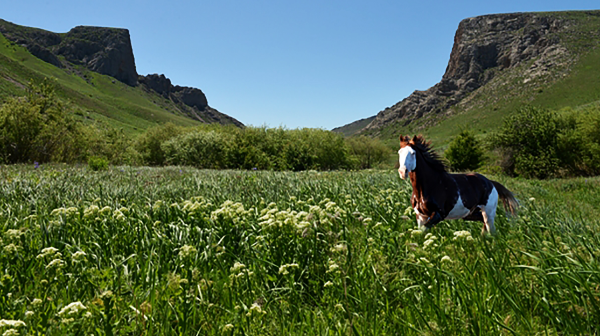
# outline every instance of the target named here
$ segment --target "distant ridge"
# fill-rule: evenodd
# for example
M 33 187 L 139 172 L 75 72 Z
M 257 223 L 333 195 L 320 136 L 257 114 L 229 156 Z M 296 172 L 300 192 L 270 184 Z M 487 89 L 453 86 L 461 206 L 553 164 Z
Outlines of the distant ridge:
M 460 125 L 472 127 L 480 133 L 499 126 L 503 116 L 524 104 L 537 104 L 550 108 L 559 108 L 566 105 L 575 106 L 600 100 L 600 95 L 593 94 L 594 90 L 600 89 L 600 84 L 588 80 L 582 90 L 591 94 L 575 94 L 561 98 L 568 90 L 555 88 L 566 86 L 565 82 L 572 81 L 566 89 L 577 86 L 584 81 L 585 71 L 596 73 L 600 67 L 598 48 L 600 44 L 600 10 L 559 12 L 496 14 L 469 18 L 461 21 L 456 32 L 448 65 L 441 81 L 425 91 L 415 91 L 408 97 L 388 108 L 381 111 L 366 125 L 359 121 L 340 127 L 335 130 L 353 129 L 354 134 L 360 133 L 382 138 L 393 138 L 401 132 L 428 133 L 445 140 L 457 131 Z M 364 126 L 355 132 L 356 126 Z
M 122 112 L 129 112 L 136 117 L 160 123 L 155 116 L 154 110 L 160 110 L 160 114 L 168 113 L 189 118 L 191 122 L 186 122 L 175 117 L 171 120 L 165 116 L 164 121 L 172 121 L 178 124 L 211 123 L 232 124 L 239 127 L 244 127 L 241 122 L 210 107 L 204 93 L 199 89 L 188 87 L 173 86 L 168 78 L 156 75 L 138 76 L 128 29 L 84 26 L 78 26 L 65 33 L 55 33 L 40 29 L 21 26 L 0 19 L 0 32 L 10 43 L 5 43 L 0 61 L 0 98 L 13 95 L 19 90 L 9 86 L 24 87 L 30 79 L 46 77 L 56 78 L 59 86 L 73 90 L 63 90 L 64 97 L 71 100 L 89 113 L 98 113 L 110 118 L 114 117 L 121 103 L 131 105 Z M 99 77 L 90 75 L 90 71 L 110 77 L 134 89 L 136 97 L 130 102 L 115 103 L 110 90 L 101 90 L 95 82 Z M 96 87 L 104 103 L 91 102 L 72 91 L 80 91 L 69 76 L 78 76 L 87 84 Z M 32 61 L 29 57 L 21 56 L 22 52 L 16 47 L 22 47 L 30 54 L 56 68 L 52 69 Z M 149 99 L 149 106 L 145 107 L 132 101 L 141 99 Z M 19 63 L 3 67 L 1 65 L 15 62 Z M 127 119 L 134 122 L 129 116 L 115 119 Z M 133 129 L 139 127 L 130 125 Z M 27 78 L 26 73 L 32 78 Z

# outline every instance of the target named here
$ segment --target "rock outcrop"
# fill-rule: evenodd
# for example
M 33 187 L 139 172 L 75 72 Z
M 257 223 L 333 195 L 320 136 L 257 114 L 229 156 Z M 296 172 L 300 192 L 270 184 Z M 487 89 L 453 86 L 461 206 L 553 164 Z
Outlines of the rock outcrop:
M 20 26 L 0 19 L 0 32 L 9 40 L 26 48 L 33 55 L 44 61 L 61 68 L 67 68 L 81 76 L 73 65 L 80 65 L 92 71 L 110 76 L 130 86 L 136 86 L 141 85 L 148 90 L 152 91 L 173 102 L 178 110 L 189 117 L 198 121 L 210 123 L 233 124 L 239 127 L 244 126 L 241 122 L 209 106 L 205 95 L 200 89 L 173 85 L 170 80 L 163 75 L 154 74 L 146 76 L 139 76 L 136 70 L 135 61 L 128 29 L 82 26 L 78 26 L 63 34 L 55 33 L 40 29 Z
M 127 29 L 97 27 L 79 26 L 72 29 L 65 35 L 60 44 L 52 47 L 53 51 L 58 55 L 64 56 L 67 61 L 77 64 L 81 64 L 93 71 L 113 77 L 122 82 L 131 86 L 136 86 L 138 77 L 129 32 Z
M 236 119 L 224 114 L 209 106 L 205 95 L 200 89 L 175 85 L 172 85 L 171 80 L 163 74 L 150 74 L 146 76 L 138 76 L 139 83 L 148 90 L 152 90 L 163 97 L 170 100 L 176 104 L 180 110 L 191 118 L 204 122 L 217 122 L 223 124 L 232 124 L 242 128 L 244 125 Z
M 8 39 L 27 48 L 30 53 L 44 61 L 62 68 L 68 65 L 62 62 L 59 56 L 63 56 L 67 62 L 82 65 L 93 71 L 113 77 L 126 84 L 134 87 L 137 83 L 137 75 L 132 47 L 128 29 L 80 26 L 71 29 L 67 34 L 60 34 L 33 28 L 19 26 L 0 19 L 0 32 Z
M 375 119 L 363 130 L 375 130 L 396 121 L 405 126 L 412 121 L 431 113 L 438 114 L 446 111 L 463 100 L 466 96 L 492 80 L 495 75 L 506 69 L 518 66 L 535 58 L 537 63 L 551 66 L 554 60 L 565 57 L 568 52 L 561 44 L 560 34 L 568 25 L 568 21 L 560 16 L 549 15 L 542 13 L 514 13 L 483 16 L 465 19 L 460 23 L 456 32 L 448 66 L 440 82 L 425 91 L 416 91 L 400 102 L 378 113 Z

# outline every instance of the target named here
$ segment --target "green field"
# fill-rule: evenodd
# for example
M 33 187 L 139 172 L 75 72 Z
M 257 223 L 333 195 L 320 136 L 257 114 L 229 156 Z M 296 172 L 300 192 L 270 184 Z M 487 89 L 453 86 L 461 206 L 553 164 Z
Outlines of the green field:
M 417 230 L 409 203 L 410 186 L 393 171 L 321 172 L 210 171 L 176 167 L 158 168 L 113 167 L 107 171 L 93 172 L 84 166 L 32 166 L 0 166 L 0 334 L 14 328 L 21 334 L 72 335 L 273 335 L 492 334 L 597 334 L 600 317 L 599 212 L 600 178 L 538 181 L 499 178 L 522 202 L 519 218 L 507 219 L 502 212 L 497 220 L 498 237 L 480 237 L 481 224 L 461 221 L 443 222 L 426 235 Z

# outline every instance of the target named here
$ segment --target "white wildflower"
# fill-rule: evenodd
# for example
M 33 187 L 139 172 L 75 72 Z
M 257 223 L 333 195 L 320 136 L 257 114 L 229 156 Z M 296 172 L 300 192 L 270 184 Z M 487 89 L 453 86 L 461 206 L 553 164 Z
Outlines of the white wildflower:
M 470 232 L 468 231 L 456 231 L 455 233 L 454 231 L 454 236 L 453 240 L 457 240 L 463 238 L 468 241 L 472 241 L 473 239 Z
M 25 317 L 27 318 L 33 316 L 35 313 L 32 311 L 26 311 L 25 313 Z
M 334 307 L 339 310 L 343 312 L 345 312 L 346 311 L 343 306 L 343 305 L 339 303 L 334 306 Z
M 20 320 L 6 320 L 2 319 L 1 321 L 0 319 L 0 328 L 3 327 L 26 327 L 26 323 Z
M 19 334 L 18 330 L 13 328 L 7 330 L 1 335 L 4 336 L 18 336 Z
M 53 256 L 58 253 L 58 249 L 54 247 L 48 247 L 43 249 L 42 248 L 41 254 L 39 254 L 36 258 L 41 259 L 39 258 L 43 258 L 47 256 Z
M 289 269 L 293 268 L 297 268 L 300 266 L 296 263 L 290 263 L 292 264 L 287 264 L 280 266 L 279 271 L 279 273 L 285 275 L 289 274 L 288 268 Z
M 46 267 L 46 269 L 53 268 L 61 268 L 63 267 L 65 263 L 63 260 L 59 259 L 53 259 Z
M 222 327 L 222 332 L 225 333 L 230 331 L 234 329 L 234 325 L 232 324 L 227 324 Z
M 328 281 L 322 286 L 325 288 L 326 288 L 330 287 L 334 285 L 333 282 L 329 281 Z
M 446 262 L 451 263 L 453 262 L 451 258 L 449 256 L 445 255 L 445 256 L 441 258 L 441 262 L 443 263 Z
M 249 317 L 253 315 L 259 314 L 263 315 L 266 314 L 266 310 L 265 312 L 260 305 L 256 303 L 253 303 L 248 312 L 248 313 L 245 315 Z
M 198 250 L 194 247 L 189 245 L 185 245 L 180 248 L 179 255 L 180 258 L 186 258 L 196 253 L 197 251 Z
M 79 301 L 75 301 L 77 302 L 73 302 L 66 306 L 61 309 L 58 314 L 59 316 L 76 314 L 79 312 L 88 309 Z
M 37 298 L 36 298 L 32 301 L 32 305 L 34 306 L 38 306 L 42 304 L 44 302 L 41 299 Z
M 347 246 L 344 244 L 336 244 L 331 250 L 331 252 L 346 252 L 347 250 Z
M 246 268 L 246 265 L 243 264 L 238 262 L 235 262 L 233 266 L 229 269 L 233 272 L 236 273 Z
M 73 254 L 72 255 L 72 260 L 75 262 L 79 262 L 83 260 L 85 260 L 86 253 L 82 251 L 78 251 Z

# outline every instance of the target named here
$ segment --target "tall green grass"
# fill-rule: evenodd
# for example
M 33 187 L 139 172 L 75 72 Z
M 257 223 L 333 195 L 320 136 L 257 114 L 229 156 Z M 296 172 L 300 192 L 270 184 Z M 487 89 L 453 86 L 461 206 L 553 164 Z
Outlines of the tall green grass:
M 417 230 L 410 204 L 410 186 L 390 171 L 316 172 L 211 171 L 177 167 L 157 168 L 112 167 L 107 171 L 92 172 L 83 166 L 42 165 L 37 169 L 33 166 L 4 166 L 0 168 L 0 317 L 0 333 L 13 328 L 24 334 L 64 335 L 69 334 L 119 335 L 123 334 L 180 335 L 389 334 L 598 334 L 600 285 L 598 211 L 598 178 L 551 181 L 501 179 L 521 200 L 522 208 L 518 218 L 497 217 L 498 237 L 480 237 L 481 224 L 461 221 L 442 222 L 427 235 Z M 10 323 L 22 325 L 26 326 L 1 326 Z

